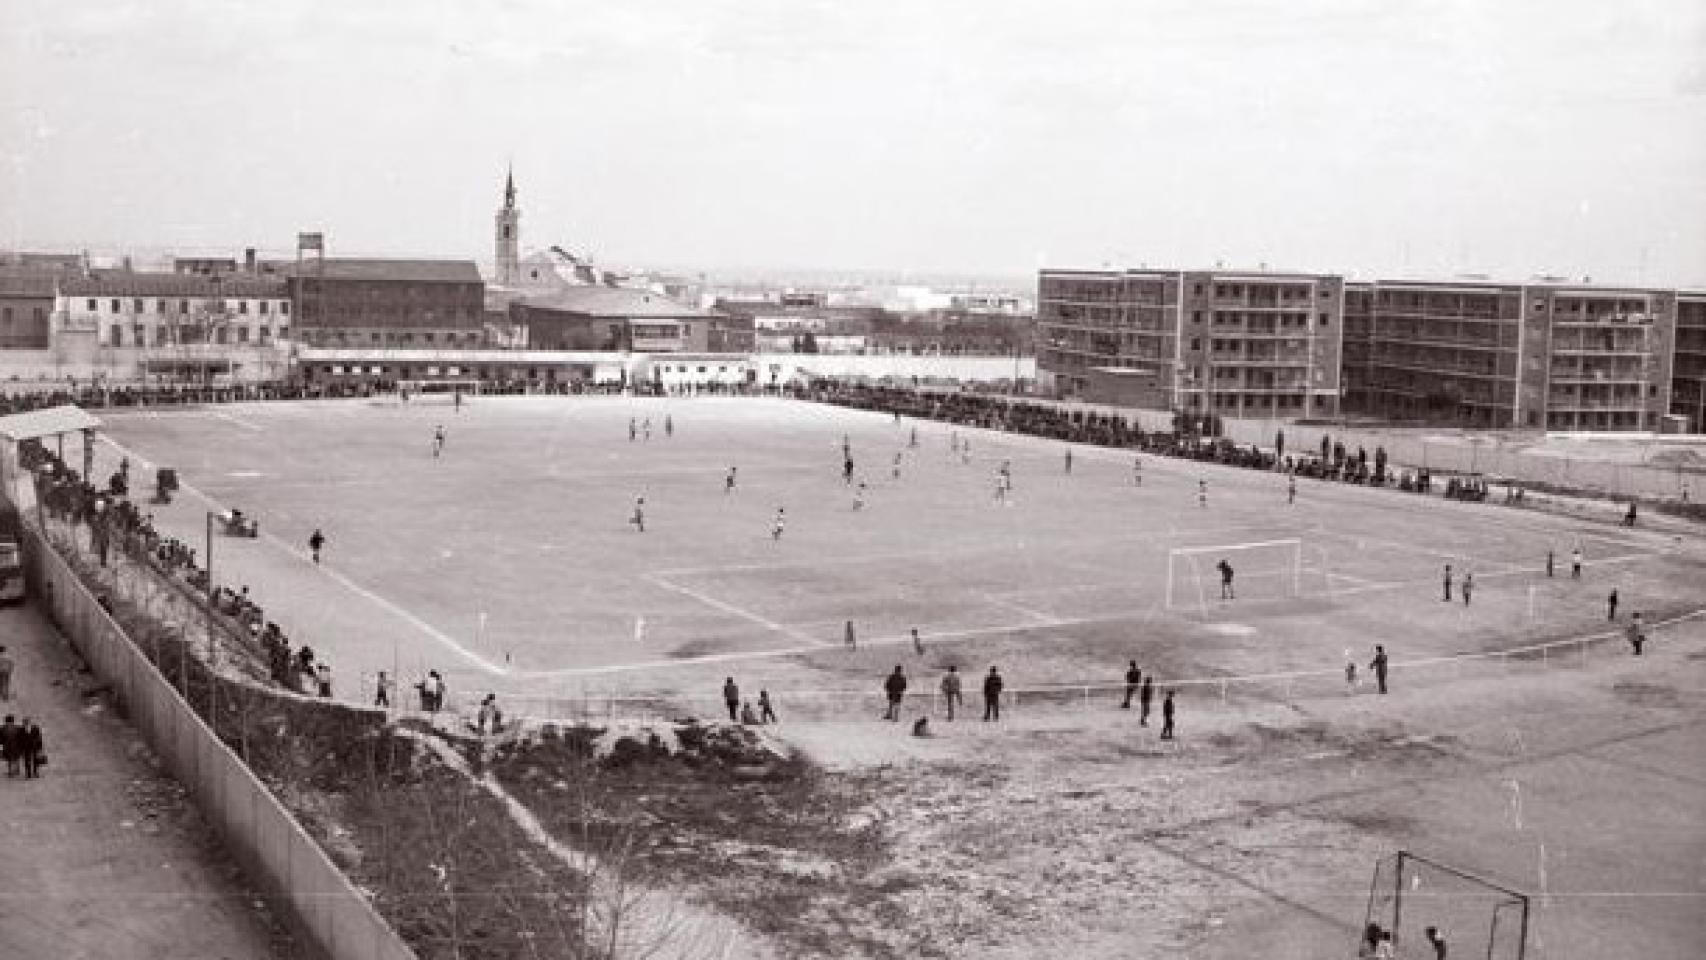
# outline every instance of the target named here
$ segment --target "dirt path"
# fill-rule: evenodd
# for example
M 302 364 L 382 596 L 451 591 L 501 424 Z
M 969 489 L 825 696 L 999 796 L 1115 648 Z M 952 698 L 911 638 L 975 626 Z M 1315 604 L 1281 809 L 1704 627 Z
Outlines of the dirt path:
M 50 762 L 40 780 L 0 778 L 0 958 L 122 958 L 194 960 L 295 957 L 289 941 L 254 903 L 233 863 L 209 837 L 210 830 L 178 784 L 158 768 L 138 736 L 102 696 L 83 697 L 82 691 L 98 683 L 91 674 L 79 673 L 74 653 L 31 606 L 0 611 L 0 640 L 18 663 L 5 713 L 31 716 L 42 728 Z

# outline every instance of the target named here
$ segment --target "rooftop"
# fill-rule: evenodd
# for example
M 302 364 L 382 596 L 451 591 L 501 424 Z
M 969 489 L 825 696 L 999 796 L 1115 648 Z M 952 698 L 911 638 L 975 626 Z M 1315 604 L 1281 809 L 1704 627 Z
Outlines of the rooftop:
M 525 296 L 519 301 L 526 307 L 608 318 L 696 318 L 710 316 L 706 311 L 649 291 L 605 286 L 571 287 L 545 294 Z
M 470 260 L 400 259 L 377 258 L 326 258 L 323 263 L 323 272 L 320 264 L 312 260 L 304 261 L 300 267 L 304 276 L 323 276 L 328 279 L 437 283 L 479 284 L 483 282 L 476 263 Z M 295 274 L 298 266 L 292 262 L 283 269 L 286 274 Z
M 115 270 L 96 270 L 86 277 L 69 277 L 60 281 L 60 292 L 68 296 L 181 297 L 283 298 L 286 294 L 285 284 L 278 279 L 238 275 L 217 278 L 203 275 Z

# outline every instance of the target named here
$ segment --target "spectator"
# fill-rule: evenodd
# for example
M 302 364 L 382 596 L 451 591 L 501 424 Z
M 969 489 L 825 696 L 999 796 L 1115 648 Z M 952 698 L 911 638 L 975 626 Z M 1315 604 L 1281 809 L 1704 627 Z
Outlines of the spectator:
M 1375 649 L 1375 655 L 1370 665 L 1376 676 L 1378 692 L 1385 695 L 1388 691 L 1387 686 L 1388 657 L 1382 645 L 1376 644 Z
M 887 706 L 884 719 L 891 721 L 898 721 L 903 698 L 909 682 L 904 674 L 902 666 L 896 665 L 893 672 L 885 678 L 884 685 Z
M 737 722 L 740 702 L 740 694 L 738 686 L 731 676 L 726 678 L 722 691 L 726 708 L 731 722 Z
M 23 744 L 24 731 L 14 723 L 14 717 L 8 714 L 0 724 L 0 759 L 5 761 L 8 777 L 16 777 L 19 771 L 19 766 Z
M 378 672 L 376 683 L 375 706 L 389 709 L 391 705 L 391 695 L 393 683 L 384 670 Z
M 759 710 L 759 723 L 764 724 L 778 723 L 778 719 L 771 700 L 766 689 L 761 689 L 758 700 Z M 666 429 L 669 422 L 666 421 Z
M 11 685 L 15 662 L 4 645 L 0 645 L 0 701 L 9 701 L 11 697 Z
M 950 665 L 942 678 L 940 686 L 942 695 L 946 706 L 947 718 L 950 722 L 954 720 L 956 708 L 963 704 L 961 677 L 955 665 Z
M 1163 723 L 1160 738 L 1164 740 L 1170 740 L 1175 738 L 1175 717 L 1174 690 L 1168 690 L 1165 694 L 1162 706 L 1162 717 Z
M 983 720 L 987 722 L 1000 722 L 1000 704 L 1004 683 L 997 667 L 992 666 L 983 682 L 984 712 Z
M 40 767 L 46 763 L 44 740 L 41 730 L 32 719 L 26 717 L 20 730 L 21 744 L 26 779 L 40 777 Z
M 1142 678 L 1142 673 L 1135 660 L 1130 660 L 1125 676 L 1124 696 L 1121 705 L 1121 709 L 1130 709 L 1133 699 L 1141 684 Z

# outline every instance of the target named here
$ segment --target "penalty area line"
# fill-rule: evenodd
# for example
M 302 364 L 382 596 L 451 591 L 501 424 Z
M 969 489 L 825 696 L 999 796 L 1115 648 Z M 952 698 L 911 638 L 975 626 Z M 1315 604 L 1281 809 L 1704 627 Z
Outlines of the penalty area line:
M 658 574 L 645 574 L 643 578 L 658 587 L 681 595 L 713 608 L 759 625 L 770 631 L 799 642 L 810 644 L 815 648 L 835 646 L 832 642 L 817 640 L 795 629 L 699 591 L 673 582 Z

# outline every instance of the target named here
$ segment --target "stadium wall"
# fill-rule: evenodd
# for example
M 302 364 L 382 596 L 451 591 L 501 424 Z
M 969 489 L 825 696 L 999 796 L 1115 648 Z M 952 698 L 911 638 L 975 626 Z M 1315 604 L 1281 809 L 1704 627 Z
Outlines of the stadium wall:
M 23 531 L 29 579 L 59 628 L 67 635 L 98 677 L 116 693 L 131 721 L 180 782 L 189 789 L 231 853 L 277 906 L 329 960 L 413 960 L 416 956 L 252 771 L 217 738 L 97 601 L 73 571 L 31 523 Z M 34 509 L 31 482 L 8 461 L 5 494 L 25 516 Z
M 1010 382 L 1016 379 L 1030 381 L 1037 377 L 1035 357 L 989 356 L 977 357 L 955 356 L 763 353 L 754 355 L 753 360 L 761 383 L 784 383 L 796 376 L 811 377 L 895 378 L 943 381 L 978 382 Z

